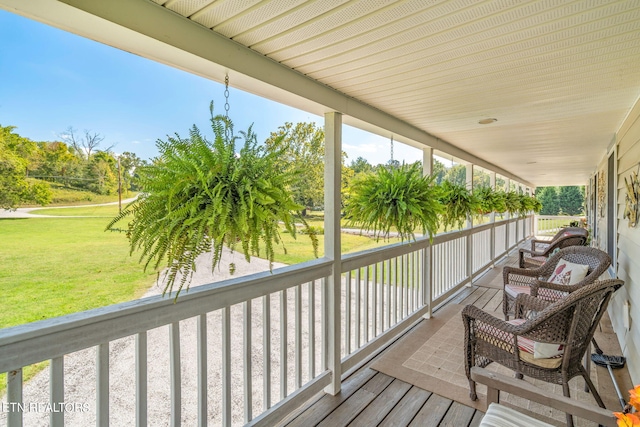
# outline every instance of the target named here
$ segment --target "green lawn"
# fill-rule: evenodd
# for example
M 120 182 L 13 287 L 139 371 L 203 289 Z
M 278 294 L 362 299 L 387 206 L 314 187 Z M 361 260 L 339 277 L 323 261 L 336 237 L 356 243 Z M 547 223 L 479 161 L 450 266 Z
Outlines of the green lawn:
M 314 259 L 312 245 L 308 236 L 298 233 L 295 240 L 289 233 L 282 233 L 281 236 L 287 253 L 283 250 L 281 245 L 275 249 L 275 261 L 288 264 L 295 264 Z M 342 233 L 341 240 L 342 254 L 361 251 L 368 249 L 388 245 L 400 241 L 394 238 L 389 241 L 383 241 L 382 239 L 377 242 L 371 237 Z M 322 258 L 323 254 L 324 235 L 318 235 L 319 247 L 318 256 Z
M 314 258 L 311 243 L 309 237 L 303 234 L 297 233 L 295 240 L 288 232 L 282 232 L 281 235 L 283 244 L 286 249 L 286 254 L 282 244 L 275 248 L 275 261 L 288 264 L 294 264 L 310 260 Z M 82 207 L 51 209 L 40 209 L 30 212 L 34 214 L 62 216 L 91 216 L 109 218 L 114 217 L 118 212 L 118 205 L 110 205 L 108 206 Z M 364 236 L 342 233 L 342 252 L 346 253 L 359 251 L 398 242 L 396 238 L 386 242 L 382 240 L 376 242 L 374 239 Z M 310 225 L 322 228 L 322 216 L 318 215 L 312 215 L 309 220 Z M 319 235 L 319 257 L 323 256 L 323 242 L 324 236 Z
M 0 253 L 0 291 L 3 295 L 3 305 L 9 309 L 0 311 L 0 328 L 17 325 L 135 299 L 142 295 L 155 279 L 155 271 L 144 273 L 137 257 L 129 255 L 128 241 L 123 233 L 105 232 L 104 227 L 117 212 L 117 206 L 37 210 L 41 213 L 61 215 L 78 215 L 78 218 L 41 218 L 0 220 L 0 240 L 3 244 Z M 291 264 L 314 259 L 309 237 L 298 233 L 296 241 L 287 233 L 282 232 L 282 237 L 288 254 L 279 246 L 276 251 L 276 261 Z M 348 234 L 342 234 L 343 253 L 358 251 L 388 244 L 382 240 L 378 242 L 368 237 Z M 323 236 L 319 236 L 320 251 L 322 257 Z M 84 215 L 97 216 L 89 219 Z
M 3 305 L 9 309 L 0 311 L 0 328 L 21 324 L 134 299 L 142 295 L 155 279 L 155 271 L 144 273 L 136 258 L 129 256 L 128 241 L 123 233 L 103 232 L 108 220 L 104 218 L 36 218 L 30 219 L 6 219 L 0 221 L 0 240 L 3 244 L 0 253 L 0 290 L 3 296 Z
M 139 298 L 155 280 L 155 272 L 144 273 L 136 258 L 130 257 L 126 238 L 123 233 L 103 232 L 107 218 L 35 218 L 31 219 L 0 219 L 0 291 L 3 297 L 4 310 L 0 310 L 0 328 L 4 328 Z M 25 381 L 48 365 L 44 362 L 24 368 Z M 6 385 L 5 374 L 0 376 L 0 396 L 4 393 Z

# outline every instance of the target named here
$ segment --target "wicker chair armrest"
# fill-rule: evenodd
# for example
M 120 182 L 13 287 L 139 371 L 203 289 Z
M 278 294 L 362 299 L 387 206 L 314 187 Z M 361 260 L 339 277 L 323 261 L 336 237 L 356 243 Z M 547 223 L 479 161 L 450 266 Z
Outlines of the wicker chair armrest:
M 540 289 L 547 289 L 566 293 L 570 293 L 589 283 L 579 282 L 573 285 L 566 285 L 553 283 L 540 280 L 536 280 L 534 284 L 531 285 L 532 289 L 531 291 L 531 295 L 536 296 L 540 294 Z
M 520 333 L 521 329 L 520 325 L 513 325 L 488 313 L 477 307 L 472 305 L 468 305 L 463 308 L 462 313 L 463 321 L 467 326 L 473 322 L 478 321 L 502 331 L 515 335 Z
M 533 244 L 531 250 L 534 251 L 538 252 L 540 251 L 544 251 L 553 243 L 549 242 L 544 243 L 538 242 Z
M 507 266 L 503 267 L 503 281 L 504 285 L 508 284 L 531 285 L 536 281 L 539 276 L 538 269 L 529 269 Z
M 538 252 L 536 251 L 523 248 L 520 248 L 519 251 L 522 254 L 527 253 L 531 255 L 532 256 L 541 256 L 545 255 L 544 252 Z
M 533 243 L 547 243 L 551 242 L 551 240 L 547 240 L 532 238 L 531 241 Z
M 532 240 L 531 238 L 531 249 L 532 251 L 536 251 L 536 245 L 538 244 L 542 244 L 547 245 L 547 246 L 553 242 L 552 240 L 545 240 L 537 239 L 533 238 Z

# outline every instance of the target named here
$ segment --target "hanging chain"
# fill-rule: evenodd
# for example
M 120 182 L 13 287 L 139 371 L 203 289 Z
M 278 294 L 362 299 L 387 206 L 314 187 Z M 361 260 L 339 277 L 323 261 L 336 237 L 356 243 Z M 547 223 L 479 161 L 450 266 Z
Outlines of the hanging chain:
M 224 105 L 225 113 L 225 117 L 226 121 L 225 126 L 225 137 L 228 142 L 230 138 L 229 114 L 229 108 L 230 110 L 229 101 L 229 78 L 228 73 L 225 77 L 225 89 L 224 93 L 225 99 L 225 107 Z
M 391 165 L 393 165 L 394 159 L 394 142 L 393 135 L 391 136 L 390 145 L 390 161 Z

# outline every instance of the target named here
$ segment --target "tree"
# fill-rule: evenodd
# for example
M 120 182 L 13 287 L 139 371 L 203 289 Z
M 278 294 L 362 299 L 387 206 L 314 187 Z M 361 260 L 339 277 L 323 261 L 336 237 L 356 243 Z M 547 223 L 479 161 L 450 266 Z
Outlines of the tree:
M 378 165 L 380 168 L 380 166 L 388 168 L 393 168 L 397 169 L 401 167 L 401 162 L 398 160 L 391 160 L 391 159 L 385 164 L 387 165 Z
M 476 169 L 474 169 L 473 174 L 473 189 L 477 188 L 488 187 L 490 186 L 490 174 L 482 170 Z
M 573 215 L 580 215 L 584 213 L 584 187 L 574 186 L 564 186 L 559 188 L 558 201 L 559 207 L 564 214 Z
M 0 208 L 7 209 L 14 209 L 23 203 L 34 203 L 45 205 L 51 201 L 51 191 L 47 183 L 39 181 L 27 181 L 27 170 L 29 163 L 29 156 L 37 146 L 34 142 L 22 137 L 12 131 L 16 128 L 12 126 L 4 127 L 0 125 Z
M 445 175 L 444 180 L 448 181 L 452 184 L 460 186 L 466 187 L 466 166 L 461 164 L 457 164 L 447 169 Z
M 437 160 L 438 159 L 433 159 L 433 167 L 432 174 L 431 174 L 434 178 L 434 182 L 437 184 L 441 184 L 445 178 L 445 176 L 447 171 L 443 163 Z
M 353 171 L 356 174 L 373 172 L 374 170 L 374 166 L 370 164 L 367 160 L 362 157 L 357 158 L 351 162 L 350 167 Z
M 134 183 L 134 179 L 136 175 L 136 169 L 142 165 L 143 161 L 134 153 L 128 152 L 124 152 L 119 156 L 120 171 L 122 182 L 122 187 L 125 191 L 132 190 Z
M 558 199 L 558 195 L 556 187 L 539 187 L 537 193 L 537 199 L 541 202 L 542 206 L 540 213 L 542 215 L 558 215 L 559 211 Z
M 141 172 L 147 167 L 151 164 L 146 160 L 141 160 L 139 164 L 135 168 L 132 173 L 130 188 L 130 190 L 137 191 L 141 191 Z
M 118 187 L 116 159 L 111 153 L 104 151 L 98 151 L 91 156 L 86 167 L 87 188 L 91 191 L 100 194 L 115 194 Z
M 93 152 L 97 150 L 104 138 L 105 137 L 97 133 L 85 130 L 83 136 L 77 135 L 75 129 L 70 126 L 60 137 L 70 146 L 79 157 L 87 161 L 89 161 Z M 109 151 L 110 147 L 105 151 Z
M 38 142 L 41 162 L 38 167 L 33 173 L 37 176 L 46 179 L 53 179 L 68 186 L 77 178 L 81 178 L 81 168 L 80 160 L 69 148 L 64 142 Z
M 270 150 L 281 150 L 283 154 L 276 159 L 277 164 L 286 171 L 294 174 L 295 178 L 290 187 L 295 202 L 309 209 L 323 205 L 324 201 L 324 131 L 313 123 L 307 123 L 303 122 L 295 124 L 287 122 L 276 131 L 272 133 L 265 143 Z

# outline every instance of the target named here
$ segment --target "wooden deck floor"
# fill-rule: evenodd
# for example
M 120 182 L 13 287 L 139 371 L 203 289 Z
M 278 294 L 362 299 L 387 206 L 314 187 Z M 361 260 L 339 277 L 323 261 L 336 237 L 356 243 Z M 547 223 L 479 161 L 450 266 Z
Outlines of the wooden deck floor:
M 281 426 L 295 427 L 328 426 L 364 426 L 445 426 L 468 427 L 477 426 L 484 414 L 480 411 L 443 397 L 432 391 L 428 391 L 369 368 L 375 359 L 350 375 L 344 382 L 341 393 L 335 396 L 324 394 L 318 395 L 282 421 Z M 513 255 L 488 272 L 470 287 L 463 289 L 450 303 L 464 304 L 473 304 L 486 311 L 497 311 L 496 316 L 502 317 L 502 265 L 516 265 L 517 259 Z M 602 368 L 603 372 L 597 374 L 606 376 L 600 383 L 600 393 L 610 407 L 605 396 L 613 397 L 613 402 L 617 402 L 612 382 L 608 378 L 607 370 Z M 628 372 L 615 371 L 623 391 L 632 387 Z M 618 344 L 604 337 L 605 345 L 598 341 L 605 352 Z M 606 333 L 609 326 L 604 318 L 601 327 Z M 393 345 L 384 351 L 394 351 Z M 610 354 L 620 354 L 619 349 Z M 612 405 L 615 410 L 620 409 Z

